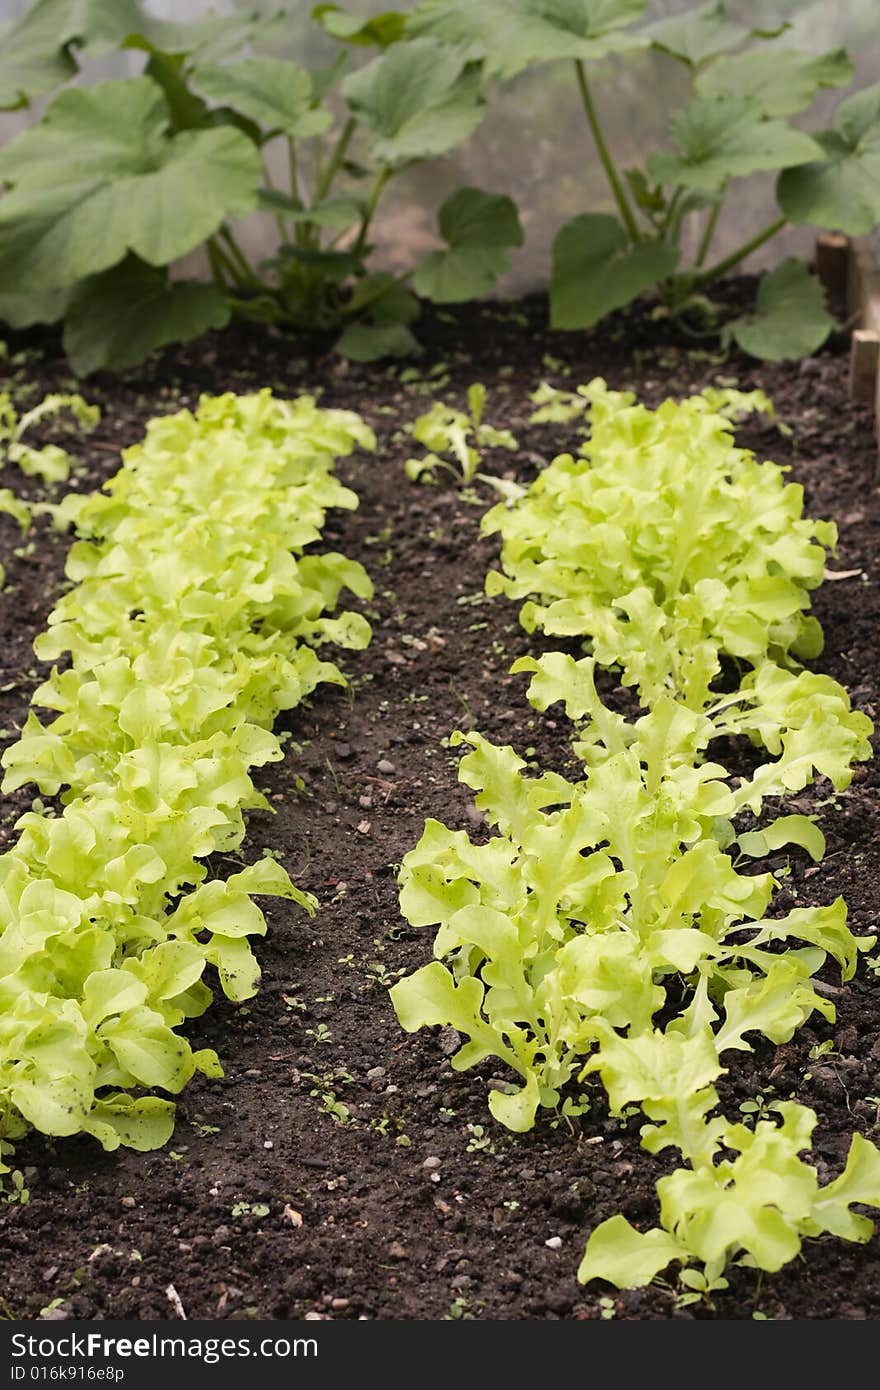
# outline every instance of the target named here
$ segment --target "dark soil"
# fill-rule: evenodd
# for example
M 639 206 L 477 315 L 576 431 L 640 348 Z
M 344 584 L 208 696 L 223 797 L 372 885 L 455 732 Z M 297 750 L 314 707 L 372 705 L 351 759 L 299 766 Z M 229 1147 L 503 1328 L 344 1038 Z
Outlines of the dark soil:
M 11 1318 L 34 1318 L 55 1302 L 55 1317 L 173 1319 L 171 1284 L 190 1318 L 499 1319 L 691 1318 L 868 1319 L 880 1316 L 880 1242 L 808 1241 L 800 1258 L 772 1277 L 738 1269 L 714 1306 L 681 1309 L 667 1286 L 627 1293 L 576 1283 L 575 1273 L 589 1230 L 616 1211 L 647 1225 L 657 1222 L 655 1182 L 668 1165 L 638 1147 L 638 1120 L 612 1118 L 598 1098 L 576 1129 L 544 1113 L 533 1133 L 514 1137 L 492 1122 L 485 1101 L 496 1063 L 458 1075 L 449 1064 L 457 1039 L 440 1030 L 404 1035 L 387 998 L 387 983 L 428 960 L 432 933 L 410 929 L 397 910 L 396 870 L 429 816 L 473 831 L 475 816 L 446 740 L 453 728 L 473 728 L 561 769 L 570 765 L 567 722 L 534 714 L 509 666 L 528 646 L 512 604 L 482 596 L 498 542 L 478 538 L 478 518 L 493 496 L 405 482 L 401 464 L 411 451 L 400 429 L 438 395 L 459 403 L 475 379 L 489 388 L 488 419 L 517 433 L 521 452 L 488 455 L 488 468 L 529 479 L 539 462 L 578 442 L 573 427 L 529 426 L 529 394 L 542 379 L 570 388 L 598 374 L 651 404 L 723 380 L 768 391 L 792 437 L 757 419 L 739 433 L 760 455 L 790 463 L 811 514 L 835 518 L 841 530 L 834 570 L 860 573 L 825 584 L 814 600 L 828 642 L 818 667 L 842 681 L 869 716 L 880 710 L 877 489 L 872 421 L 847 401 L 845 337 L 802 364 L 769 365 L 709 355 L 646 314 L 619 315 L 594 334 L 546 332 L 544 301 L 536 299 L 441 314 L 421 326 L 428 350 L 415 366 L 356 367 L 325 356 L 297 357 L 288 339 L 240 329 L 164 355 L 124 379 L 97 378 L 81 388 L 105 410 L 98 432 L 73 444 L 86 467 L 74 485 L 92 489 L 119 466 L 118 449 L 139 439 L 148 416 L 194 403 L 199 392 L 271 386 L 277 393 L 317 392 L 323 404 L 358 409 L 378 433 L 378 451 L 340 462 L 339 473 L 361 496 L 360 510 L 332 517 L 325 543 L 363 561 L 375 580 L 374 641 L 365 653 L 343 653 L 351 694 L 328 689 L 281 722 L 290 733 L 289 756 L 264 774 L 276 815 L 253 814 L 245 856 L 278 850 L 297 882 L 322 899 L 316 920 L 270 899 L 261 991 L 242 1008 L 222 1000 L 191 1028 L 195 1044 L 216 1046 L 227 1070 L 223 1081 L 196 1080 L 181 1097 L 176 1135 L 162 1152 L 105 1154 L 89 1139 L 49 1142 L 35 1135 L 17 1149 L 31 1188 L 30 1202 L 0 1209 L 0 1306 Z M 855 979 L 836 996 L 837 1023 L 815 1021 L 785 1046 L 734 1054 L 722 1091 L 728 1114 L 747 1098 L 798 1098 L 819 1113 L 814 1157 L 823 1178 L 838 1173 L 853 1130 L 880 1139 L 880 980 L 863 962 Z M 796 809 L 819 809 L 829 849 L 821 866 L 795 860 L 779 906 L 847 899 L 856 933 L 875 927 L 880 856 L 876 764 L 858 769 L 851 790 L 834 796 L 827 784 L 794 799 Z M 59 592 L 68 539 L 40 524 L 22 547 L 8 518 L 1 525 L 9 583 L 0 600 L 0 721 L 6 740 L 15 739 L 39 674 L 30 647 Z M 10 342 L 9 382 L 34 396 L 70 384 L 54 341 L 23 334 Z M 4 800 L 3 840 L 31 799 L 27 790 Z M 9 469 L 1 483 L 33 495 L 35 484 Z

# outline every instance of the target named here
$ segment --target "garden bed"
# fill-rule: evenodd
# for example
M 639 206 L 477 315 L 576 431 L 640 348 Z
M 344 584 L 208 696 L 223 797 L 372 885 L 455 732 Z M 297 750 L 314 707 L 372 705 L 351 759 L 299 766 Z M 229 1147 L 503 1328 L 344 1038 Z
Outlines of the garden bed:
M 195 1079 L 180 1098 L 176 1133 L 165 1151 L 104 1154 L 93 1141 L 31 1138 L 16 1148 L 30 1186 L 30 1202 L 0 1209 L 0 1296 L 6 1315 L 141 1319 L 175 1318 L 169 1284 L 189 1318 L 751 1318 L 872 1318 L 880 1315 L 880 1245 L 807 1240 L 802 1257 L 771 1278 L 737 1268 L 714 1306 L 679 1307 L 669 1287 L 622 1293 L 574 1278 L 588 1232 L 613 1213 L 654 1224 L 656 1178 L 672 1164 L 639 1148 L 637 1118 L 611 1118 L 600 1099 L 575 1123 L 541 1114 L 531 1134 L 512 1136 L 489 1117 L 485 1098 L 499 1063 L 456 1074 L 448 1062 L 457 1042 L 444 1031 L 401 1032 L 386 987 L 428 959 L 432 932 L 410 929 L 397 909 L 396 870 L 429 816 L 476 832 L 471 796 L 456 780 L 457 753 L 445 743 L 453 729 L 475 729 L 561 771 L 573 771 L 567 721 L 537 716 L 524 699 L 525 679 L 507 674 L 514 657 L 549 645 L 524 635 L 512 603 L 483 596 L 484 575 L 497 557 L 497 538 L 479 539 L 478 522 L 493 493 L 408 483 L 402 462 L 417 449 L 401 430 L 437 396 L 459 403 L 474 380 L 488 388 L 487 420 L 517 434 L 519 453 L 489 452 L 486 467 L 529 481 L 540 462 L 579 442 L 574 426 L 529 424 L 529 394 L 542 379 L 569 390 L 597 375 L 650 405 L 718 382 L 767 391 L 790 435 L 758 416 L 737 433 L 760 456 L 789 464 L 806 491 L 806 513 L 836 520 L 841 540 L 832 577 L 814 596 L 827 647 L 815 668 L 836 677 L 870 717 L 880 711 L 876 569 L 880 504 L 871 477 L 875 448 L 871 410 L 847 404 L 848 346 L 841 335 L 804 363 L 774 365 L 698 351 L 661 322 L 633 312 L 615 315 L 592 334 L 548 333 L 543 297 L 520 302 L 470 307 L 424 320 L 425 354 L 415 364 L 358 366 L 327 356 L 299 357 L 289 339 L 240 328 L 164 355 L 122 381 L 101 378 L 80 388 L 104 410 L 99 430 L 74 446 L 88 468 L 76 485 L 92 489 L 118 468 L 118 449 L 139 440 L 148 417 L 194 403 L 201 391 L 320 392 L 320 404 L 358 410 L 378 435 L 377 453 L 340 461 L 337 474 L 361 496 L 358 512 L 330 514 L 325 541 L 365 565 L 375 581 L 372 646 L 340 657 L 351 691 L 323 690 L 275 726 L 289 731 L 288 758 L 259 774 L 277 814 L 252 813 L 245 857 L 276 850 L 297 884 L 322 900 L 315 920 L 280 900 L 269 904 L 270 935 L 256 946 L 264 976 L 259 994 L 242 1007 L 221 1000 L 188 1030 L 194 1046 L 215 1046 L 227 1072 L 222 1080 Z M 854 1130 L 876 1141 L 880 1130 L 880 980 L 864 964 L 838 995 L 835 1026 L 814 1018 L 786 1045 L 737 1054 L 719 1088 L 726 1111 L 795 1096 L 819 1114 L 814 1160 L 824 1181 L 839 1171 Z M 818 867 L 797 850 L 777 909 L 846 897 L 855 933 L 874 930 L 880 859 L 875 765 L 858 767 L 850 790 L 831 795 L 827 782 L 787 800 L 786 809 L 819 812 L 829 849 Z M 4 526 L 0 714 L 6 740 L 15 738 L 39 678 L 30 648 L 59 592 L 68 540 L 41 524 L 23 548 Z M 70 384 L 56 345 L 31 333 L 10 343 L 9 376 L 40 394 Z M 4 800 L 3 844 L 32 798 L 27 789 Z M 34 485 L 9 468 L 1 482 L 27 494 Z

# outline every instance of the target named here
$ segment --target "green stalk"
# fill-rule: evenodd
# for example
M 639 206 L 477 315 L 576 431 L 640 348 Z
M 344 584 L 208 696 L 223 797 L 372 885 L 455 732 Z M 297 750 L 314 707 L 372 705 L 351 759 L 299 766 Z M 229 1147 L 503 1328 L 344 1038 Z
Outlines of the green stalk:
M 215 237 L 209 237 L 206 244 L 213 275 L 219 287 L 225 290 L 231 288 L 229 283 L 238 288 L 246 288 L 247 284 L 243 280 L 240 272 L 230 257 L 219 243 Z
M 345 157 L 350 142 L 356 128 L 356 122 L 353 117 L 349 117 L 332 152 L 327 164 L 316 183 L 313 199 L 313 203 L 318 203 L 326 196 Z
M 213 239 L 208 239 L 206 246 L 213 278 L 218 288 L 225 291 L 229 288 L 219 250 Z
M 715 231 L 723 203 L 723 193 L 722 196 L 712 209 L 705 226 L 695 260 L 695 265 L 698 269 L 704 265 Z
M 294 137 L 287 136 L 287 145 L 289 180 L 290 195 L 292 199 L 302 201 L 299 190 L 299 183 L 298 166 L 296 145 Z
M 395 288 L 399 286 L 406 286 L 415 273 L 416 266 L 394 276 L 391 282 L 369 300 L 361 305 L 358 312 L 369 310 L 383 299 Z M 338 242 L 346 233 L 347 229 L 338 233 L 332 242 L 328 243 L 325 250 L 332 250 Z
M 391 176 L 392 170 L 386 166 L 382 166 L 376 175 L 368 198 L 357 238 L 352 248 L 352 254 L 358 256 L 362 253 L 366 244 L 367 235 L 382 192 L 386 183 Z
M 263 283 L 257 275 L 229 228 L 224 224 L 219 230 L 219 236 L 225 244 L 225 248 L 229 259 L 238 269 L 238 282 L 244 287 L 256 289 L 265 289 Z
M 316 189 L 321 186 L 324 172 L 324 158 L 323 143 L 320 136 L 315 136 L 313 142 L 313 162 L 312 175 L 313 187 Z
M 691 285 L 692 290 L 701 288 L 718 279 L 779 232 L 787 225 L 787 217 L 780 215 L 764 229 L 707 270 L 695 277 Z
M 278 230 L 280 238 L 283 242 L 286 239 L 288 234 L 286 220 L 280 211 L 273 214 Z M 268 189 L 274 189 L 273 182 L 269 170 L 268 163 L 264 157 L 263 162 L 265 181 Z
M 678 210 L 684 191 L 682 187 L 675 187 L 667 206 L 665 216 L 662 221 L 661 226 L 664 238 L 668 242 L 674 245 L 678 243 L 680 228 L 680 215 Z
M 288 165 L 291 198 L 302 203 L 303 201 L 299 185 L 299 170 L 296 143 L 294 137 L 288 136 L 287 141 Z M 294 225 L 293 240 L 298 247 L 308 247 L 310 242 L 310 224 L 297 221 Z
M 632 241 L 637 242 L 641 240 L 640 232 L 601 129 L 588 84 L 583 60 L 577 59 L 575 65 L 582 102 L 596 147 L 622 218 Z

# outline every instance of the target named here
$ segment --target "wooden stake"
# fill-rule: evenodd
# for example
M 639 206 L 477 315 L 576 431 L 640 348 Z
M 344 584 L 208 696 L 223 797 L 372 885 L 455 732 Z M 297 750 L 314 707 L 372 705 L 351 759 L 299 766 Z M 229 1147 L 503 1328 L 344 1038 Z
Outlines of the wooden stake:
M 815 262 L 816 274 L 826 291 L 831 294 L 845 294 L 847 290 L 849 267 L 849 240 L 846 236 L 836 233 L 822 233 L 815 240 Z
M 880 335 L 870 329 L 857 329 L 852 332 L 849 369 L 849 396 L 852 401 L 864 404 L 874 404 L 878 388 L 878 370 L 880 370 Z
M 855 316 L 859 326 L 880 334 L 880 265 L 870 237 L 851 238 L 848 271 L 848 312 Z

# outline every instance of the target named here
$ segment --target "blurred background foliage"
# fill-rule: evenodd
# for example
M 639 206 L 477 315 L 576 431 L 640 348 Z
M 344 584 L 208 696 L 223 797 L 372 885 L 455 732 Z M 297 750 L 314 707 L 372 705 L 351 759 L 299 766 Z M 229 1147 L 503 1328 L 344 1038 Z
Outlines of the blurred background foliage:
M 511 269 L 496 286 L 496 295 L 515 295 L 547 284 L 551 242 L 561 223 L 581 212 L 615 212 L 611 196 L 585 124 L 571 63 L 552 63 L 530 69 L 514 80 L 493 85 L 486 119 L 468 143 L 448 157 L 405 172 L 393 183 L 375 223 L 376 265 L 399 270 L 438 244 L 436 210 L 445 197 L 463 183 L 511 196 L 520 208 L 526 244 L 511 255 Z M 608 140 L 620 165 L 643 163 L 648 151 L 664 147 L 670 114 L 686 99 L 687 77 L 682 65 L 653 49 L 591 65 L 591 82 Z M 731 18 L 755 28 L 789 24 L 779 44 L 818 53 L 841 46 L 847 49 L 856 69 L 852 91 L 880 80 L 880 0 L 729 0 L 725 7 Z M 287 21 L 271 53 L 313 66 L 331 62 L 340 49 L 311 18 L 312 0 L 251 0 L 247 6 L 270 14 L 284 9 Z M 773 175 L 757 175 L 740 181 L 719 227 L 715 250 L 721 256 L 774 216 Z M 789 254 L 810 255 L 814 234 L 809 228 L 790 228 L 762 248 L 742 268 L 748 271 L 770 267 Z M 210 12 L 233 14 L 245 0 L 145 0 L 145 8 L 160 18 L 188 20 Z M 239 227 L 240 241 L 256 260 L 274 251 L 270 218 L 254 217 Z M 134 53 L 86 63 L 80 81 L 138 73 L 144 60 Z M 822 91 L 811 110 L 793 121 L 809 131 L 826 124 L 845 92 Z M 41 113 L 46 103 L 40 100 L 27 112 L 0 113 L 0 141 L 6 140 Z M 651 0 L 645 19 L 658 19 L 693 8 L 693 0 Z M 365 18 L 396 6 L 393 0 L 340 0 L 349 11 Z M 28 8 L 28 0 L 0 0 L 0 21 L 14 20 Z M 696 220 L 684 229 L 683 250 L 692 253 L 698 236 Z M 188 276 L 199 271 L 199 252 L 178 268 Z M 350 50 L 350 64 L 369 60 L 375 49 Z M 411 10 L 415 5 L 401 2 L 396 8 Z M 279 169 L 286 154 L 278 149 Z

